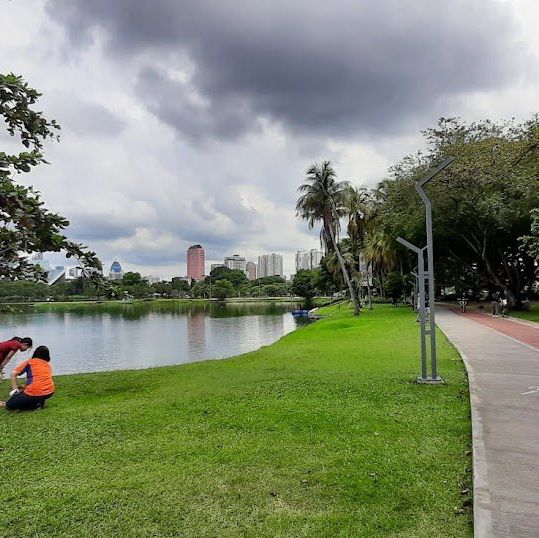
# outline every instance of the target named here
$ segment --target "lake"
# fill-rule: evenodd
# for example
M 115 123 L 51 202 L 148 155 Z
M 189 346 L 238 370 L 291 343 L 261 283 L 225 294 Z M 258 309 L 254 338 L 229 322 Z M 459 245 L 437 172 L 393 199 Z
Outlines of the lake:
M 290 312 L 298 306 L 290 303 L 231 303 L 191 304 L 172 302 L 139 302 L 132 304 L 115 303 L 78 305 L 43 305 L 37 308 L 27 307 L 23 313 L 0 314 L 0 338 L 5 341 L 13 336 L 31 336 L 35 346 L 46 345 L 50 348 L 54 374 L 62 374 L 144 368 L 193 362 L 208 359 L 219 359 L 251 351 L 274 342 L 306 321 L 295 319 Z M 29 353 L 18 352 L 6 369 L 7 374 L 18 362 L 30 357 Z

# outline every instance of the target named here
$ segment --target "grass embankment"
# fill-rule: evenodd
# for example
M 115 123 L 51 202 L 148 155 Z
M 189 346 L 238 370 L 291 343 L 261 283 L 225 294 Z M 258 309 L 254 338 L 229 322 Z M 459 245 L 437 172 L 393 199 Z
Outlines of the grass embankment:
M 539 322 L 539 302 L 532 302 L 529 306 L 529 310 L 515 311 L 510 311 L 510 316 L 532 321 Z
M 329 317 L 284 337 L 278 343 L 238 358 L 148 370 L 57 377 L 58 393 L 41 413 L 1 414 L 0 462 L 3 483 L 0 489 L 0 527 L 4 537 L 43 536 L 225 536 L 471 537 L 471 514 L 454 515 L 454 507 L 463 505 L 462 482 L 468 480 L 470 429 L 467 387 L 462 364 L 455 350 L 440 337 L 440 370 L 448 382 L 446 386 L 419 386 L 411 382 L 418 370 L 418 335 L 414 315 L 406 308 L 382 306 L 355 319 L 346 307 L 332 306 Z

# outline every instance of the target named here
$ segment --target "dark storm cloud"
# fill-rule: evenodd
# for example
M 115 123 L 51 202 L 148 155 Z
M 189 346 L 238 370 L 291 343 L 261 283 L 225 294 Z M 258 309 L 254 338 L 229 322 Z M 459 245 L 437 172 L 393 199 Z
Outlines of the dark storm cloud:
M 236 138 L 250 128 L 254 127 L 250 121 L 252 114 L 241 100 L 229 97 L 207 103 L 198 103 L 192 96 L 194 89 L 185 84 L 175 81 L 168 76 L 165 71 L 150 67 L 142 70 L 139 75 L 136 92 L 141 101 L 145 103 L 146 108 L 163 122 L 173 127 L 185 135 L 194 142 L 202 142 L 209 134 L 216 138 Z
M 87 43 L 97 27 L 106 37 L 106 48 L 121 62 L 136 61 L 139 68 L 136 94 L 152 113 L 191 139 L 234 139 L 256 126 L 258 118 L 268 118 L 281 123 L 294 132 L 320 135 L 382 134 L 394 131 L 425 114 L 438 113 L 440 100 L 464 92 L 503 87 L 515 77 L 525 53 L 516 42 L 509 4 L 487 0 L 390 0 L 383 2 L 360 0 L 338 0 L 323 3 L 304 0 L 263 2 L 240 0 L 156 0 L 149 2 L 126 0 L 48 0 L 48 13 L 64 24 L 74 43 Z M 184 66 L 186 59 L 193 67 L 192 77 L 180 81 L 173 74 Z

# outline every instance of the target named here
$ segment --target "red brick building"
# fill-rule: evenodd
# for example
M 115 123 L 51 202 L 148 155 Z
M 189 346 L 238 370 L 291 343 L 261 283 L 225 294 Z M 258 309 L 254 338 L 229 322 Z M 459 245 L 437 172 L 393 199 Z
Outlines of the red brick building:
M 201 245 L 197 244 L 192 246 L 188 248 L 187 253 L 187 277 L 194 280 L 199 281 L 203 279 L 205 275 L 205 251 Z

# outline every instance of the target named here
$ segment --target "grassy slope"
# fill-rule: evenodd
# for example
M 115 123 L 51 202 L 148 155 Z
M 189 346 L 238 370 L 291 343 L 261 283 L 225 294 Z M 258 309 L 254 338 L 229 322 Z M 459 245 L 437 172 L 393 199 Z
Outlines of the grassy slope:
M 470 430 L 468 397 L 463 367 L 456 352 L 440 338 L 440 369 L 448 382 L 446 386 L 426 387 L 410 383 L 418 369 L 417 327 L 408 309 L 379 306 L 355 320 L 345 308 L 331 307 L 332 316 L 286 336 L 276 344 L 238 358 L 150 370 L 58 377 L 58 392 L 42 413 L 1 414 L 0 462 L 3 483 L 0 489 L 0 528 L 4 537 L 44 536 L 360 536 L 460 537 L 471 536 L 470 514 L 454 515 L 454 507 L 462 503 L 459 483 L 468 480 Z
M 539 302 L 534 302 L 530 304 L 530 309 L 525 311 L 511 311 L 510 314 L 511 316 L 529 320 L 539 322 Z

